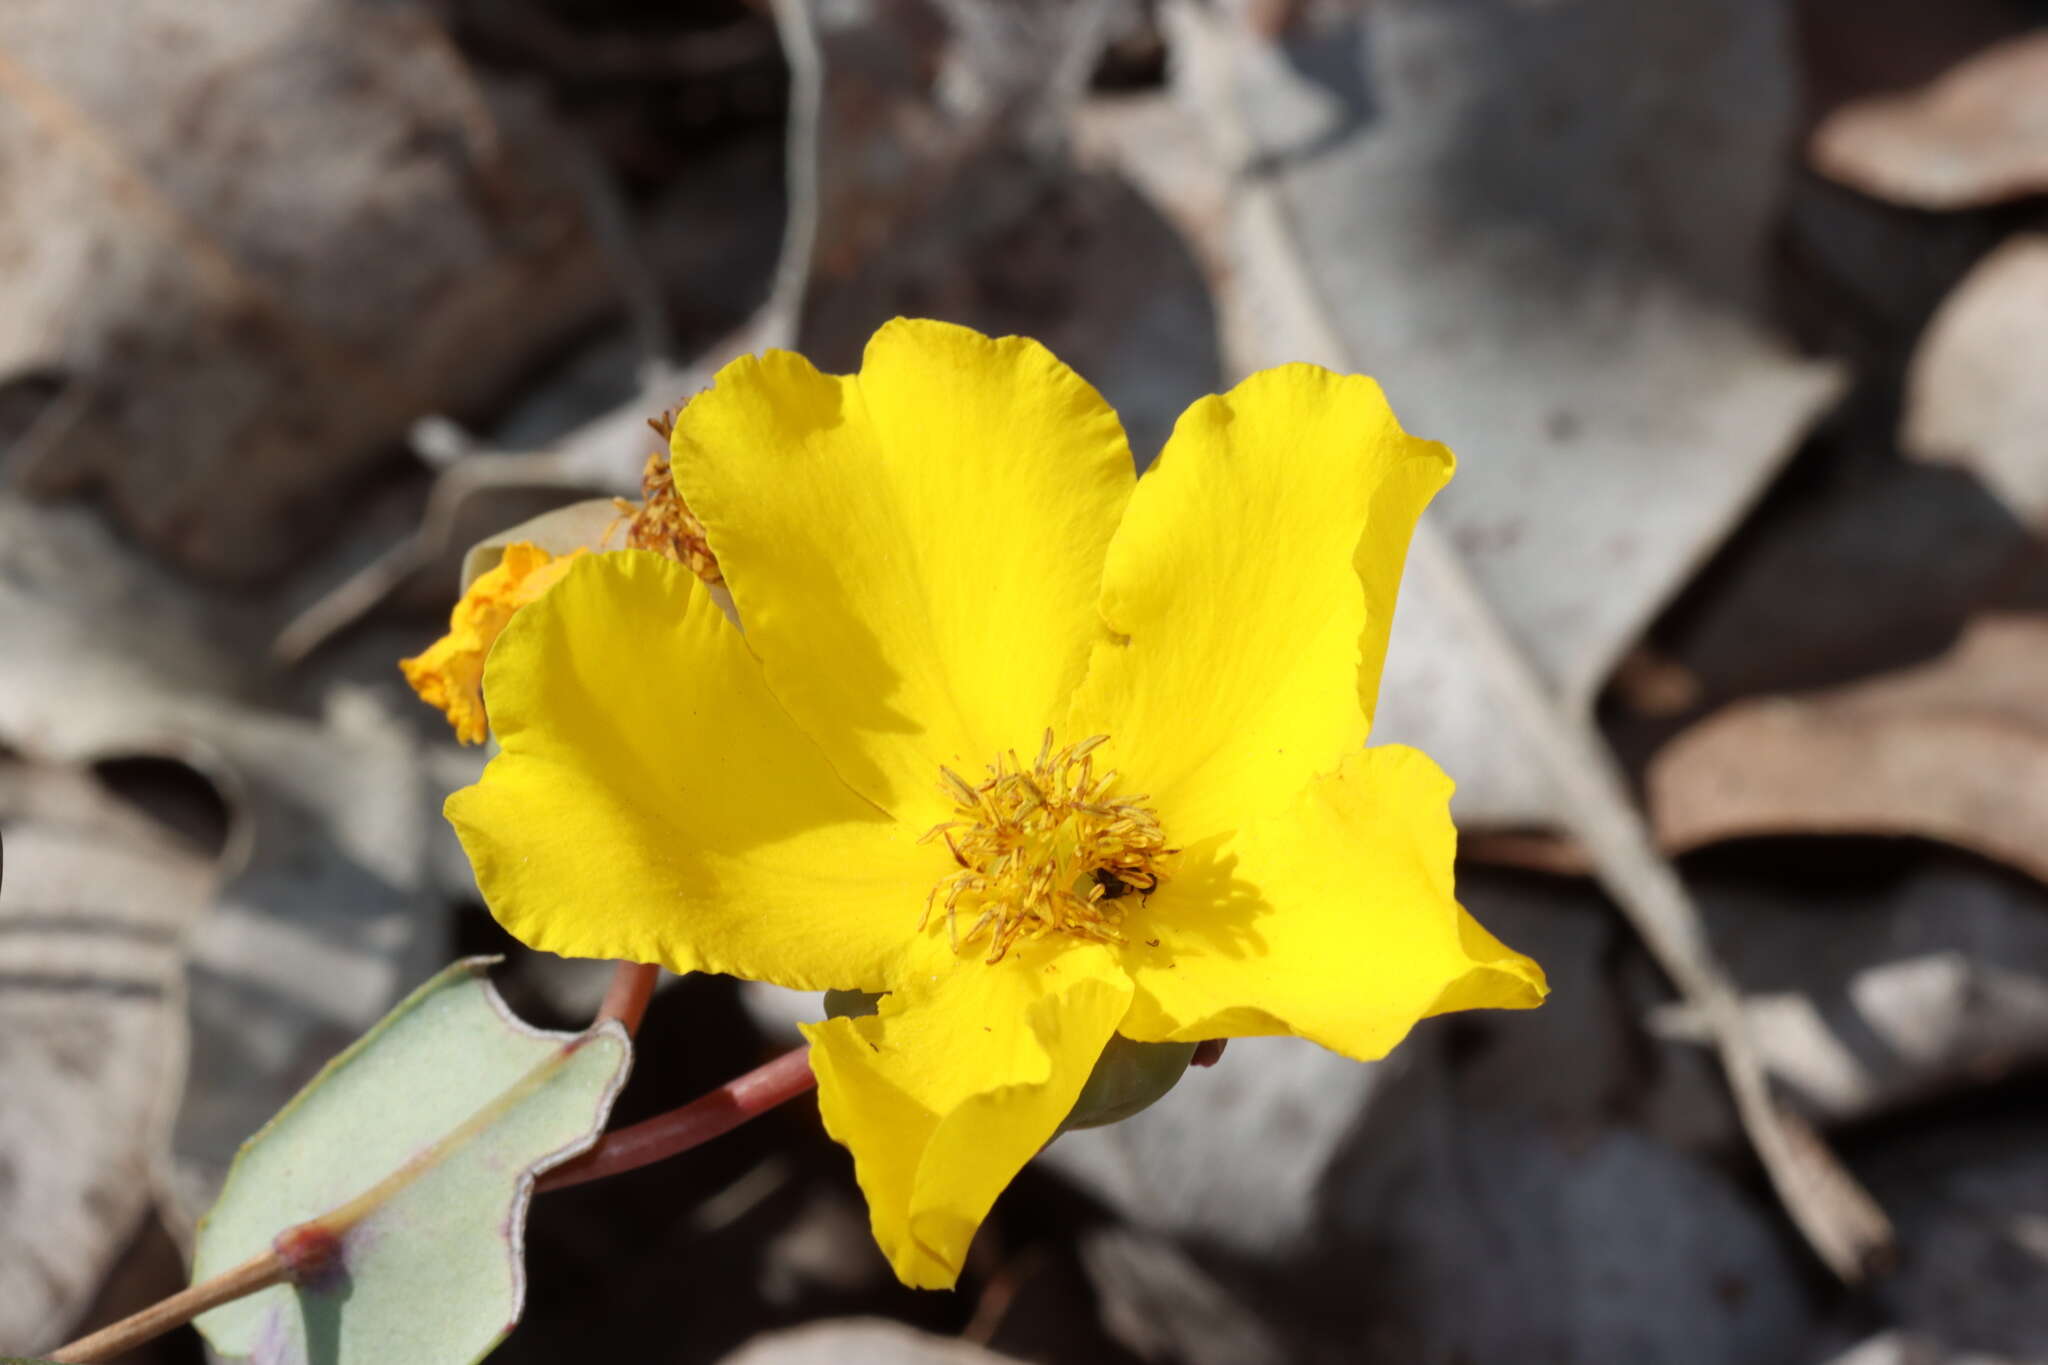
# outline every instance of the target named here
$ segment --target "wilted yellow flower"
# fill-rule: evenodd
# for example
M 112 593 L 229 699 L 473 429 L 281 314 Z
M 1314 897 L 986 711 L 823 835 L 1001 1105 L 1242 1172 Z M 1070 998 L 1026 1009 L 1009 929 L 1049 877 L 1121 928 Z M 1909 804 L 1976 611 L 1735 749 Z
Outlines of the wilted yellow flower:
M 724 581 L 701 524 L 676 492 L 667 451 L 649 456 L 642 475 L 642 499 L 639 506 L 620 500 L 621 511 L 628 519 L 625 548 L 652 550 L 687 566 L 708 584 L 719 585 Z M 665 413 L 661 419 L 649 423 L 667 439 L 673 431 L 673 413 Z
M 789 352 L 736 361 L 675 420 L 672 467 L 746 623 L 744 638 L 687 569 L 645 553 L 590 555 L 505 631 L 485 675 L 501 756 L 447 807 L 497 918 L 531 946 L 571 955 L 627 958 L 808 988 L 886 992 L 877 1014 L 808 1027 L 825 1125 L 852 1153 L 879 1243 L 906 1284 L 952 1285 L 976 1228 L 1003 1187 L 1056 1131 L 1113 1033 L 1148 1043 L 1294 1033 L 1357 1059 L 1381 1057 L 1422 1017 L 1460 1008 L 1535 1006 L 1543 974 L 1469 918 L 1453 899 L 1449 780 L 1416 750 L 1364 747 L 1406 545 L 1416 518 L 1453 467 L 1448 450 L 1404 434 L 1372 381 L 1297 364 L 1261 373 L 1185 412 L 1155 469 L 1139 480 L 1118 419 L 1096 392 L 1035 342 L 899 320 L 873 337 L 858 376 L 827 376 Z
M 471 583 L 451 613 L 450 630 L 420 655 L 400 661 L 400 669 L 421 699 L 443 711 L 461 742 L 480 745 L 489 734 L 482 689 L 485 661 L 493 645 L 516 611 L 536 600 L 566 574 L 581 550 L 557 557 L 531 543 L 521 542 L 507 546 L 501 562 Z
M 561 579 L 575 555 L 612 546 L 651 550 L 684 565 L 723 593 L 722 578 L 701 526 L 674 489 L 666 451 L 650 455 L 643 470 L 642 499 L 637 503 L 621 498 L 576 504 L 539 517 L 509 532 L 498 563 L 469 583 L 453 612 L 449 632 L 420 655 L 400 662 L 402 672 L 421 699 L 443 711 L 463 743 L 478 744 L 489 734 L 480 685 L 486 656 L 515 612 L 534 601 Z M 649 422 L 667 440 L 673 413 Z M 521 534 L 544 538 L 565 552 L 558 555 Z M 473 557 L 494 546 L 488 542 L 470 552 Z

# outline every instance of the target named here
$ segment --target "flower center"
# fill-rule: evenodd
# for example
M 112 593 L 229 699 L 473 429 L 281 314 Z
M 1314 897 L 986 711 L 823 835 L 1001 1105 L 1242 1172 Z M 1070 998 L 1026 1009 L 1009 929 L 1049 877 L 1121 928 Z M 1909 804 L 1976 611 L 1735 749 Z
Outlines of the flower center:
M 978 787 L 942 765 L 942 789 L 955 805 L 954 817 L 925 833 L 924 842 L 943 838 L 957 866 L 933 887 L 918 928 L 923 931 L 935 909 L 943 909 L 952 948 L 987 941 L 989 964 L 1000 961 L 1016 941 L 1058 933 L 1098 942 L 1119 943 L 1126 896 L 1147 894 L 1160 883 L 1171 849 L 1145 797 L 1115 795 L 1117 771 L 1094 772 L 1094 753 L 1109 737 L 1100 734 L 1055 751 L 1053 731 L 1047 731 L 1035 761 L 1027 769 L 1014 750 L 999 755 Z

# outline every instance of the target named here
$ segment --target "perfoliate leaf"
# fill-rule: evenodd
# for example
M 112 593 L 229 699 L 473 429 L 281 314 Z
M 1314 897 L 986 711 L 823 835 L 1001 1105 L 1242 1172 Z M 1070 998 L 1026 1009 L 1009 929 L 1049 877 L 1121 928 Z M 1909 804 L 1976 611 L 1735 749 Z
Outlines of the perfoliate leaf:
M 537 1031 L 511 1016 L 482 973 L 492 958 L 459 961 L 423 986 L 334 1061 L 243 1147 L 217 1205 L 199 1229 L 193 1275 L 200 1281 L 264 1253 L 284 1229 L 321 1217 L 380 1188 L 387 1193 L 358 1218 L 340 1220 L 337 1262 L 311 1284 L 272 1288 L 201 1315 L 196 1324 L 219 1353 L 270 1365 L 466 1365 L 487 1353 L 519 1319 L 524 1299 L 523 1228 L 535 1176 L 592 1146 L 629 1069 L 630 1043 L 616 1021 L 580 1035 Z

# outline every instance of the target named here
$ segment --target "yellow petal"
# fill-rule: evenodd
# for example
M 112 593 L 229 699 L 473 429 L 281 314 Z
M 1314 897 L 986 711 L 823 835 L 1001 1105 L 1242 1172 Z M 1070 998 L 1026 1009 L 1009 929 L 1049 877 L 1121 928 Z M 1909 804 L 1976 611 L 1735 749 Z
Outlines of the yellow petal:
M 899 319 L 874 334 L 857 376 L 823 376 L 799 355 L 779 351 L 735 361 L 678 415 L 673 434 L 675 483 L 704 526 L 773 691 L 858 791 L 911 823 L 936 821 L 948 807 L 936 784 L 941 763 L 975 774 L 1005 748 L 1033 749 L 1085 670 L 1103 555 L 1135 478 L 1120 422 L 1095 391 L 1033 340 L 988 338 L 955 325 Z
M 1156 466 L 1140 481 L 1108 555 L 1100 611 L 1115 638 L 1099 644 L 1074 708 L 1073 734 L 1110 733 L 1106 757 L 1151 799 L 1169 836 L 1185 845 L 1235 827 L 1251 813 L 1278 807 L 1364 742 L 1409 535 L 1424 505 L 1450 474 L 1454 460 L 1444 446 L 1406 436 L 1373 381 L 1298 364 L 1254 374 L 1227 394 L 1201 399 L 1181 417 Z
M 450 631 L 418 656 L 400 661 L 400 669 L 421 699 L 443 711 L 462 743 L 479 744 L 487 737 L 488 729 L 481 685 L 485 662 L 494 642 L 517 610 L 537 599 L 562 578 L 581 549 L 558 558 L 529 542 L 507 544 L 497 566 L 473 579 L 451 614 Z
M 918 1288 L 950 1288 L 959 1275 L 972 1237 L 999 1193 L 1059 1128 L 1127 1005 L 1131 990 L 1107 947 L 1052 939 L 1021 945 L 999 964 L 934 955 L 929 969 L 883 1000 L 878 1015 L 807 1026 L 823 1119 L 832 1136 L 851 1151 L 877 1240 L 903 1283 Z
M 1182 870 L 1129 914 L 1123 959 L 1138 992 L 1121 1032 L 1143 1041 L 1186 1041 L 1241 1035 L 1296 1034 L 1362 1061 L 1384 1056 L 1420 1018 L 1456 1009 L 1534 1007 L 1548 990 L 1536 963 L 1504 947 L 1456 903 L 1453 892 L 1454 831 L 1447 811 L 1451 783 L 1424 754 L 1398 745 L 1356 752 L 1335 772 L 1310 784 L 1293 806 L 1189 851 Z
M 502 751 L 476 785 L 451 796 L 447 806 L 490 908 L 507 929 L 533 947 L 572 956 L 624 958 L 814 989 L 886 989 L 898 958 L 914 942 L 925 894 L 948 861 L 847 788 L 769 694 L 740 636 L 689 570 L 647 552 L 629 551 L 586 558 L 543 600 L 518 613 L 491 656 L 484 682 Z

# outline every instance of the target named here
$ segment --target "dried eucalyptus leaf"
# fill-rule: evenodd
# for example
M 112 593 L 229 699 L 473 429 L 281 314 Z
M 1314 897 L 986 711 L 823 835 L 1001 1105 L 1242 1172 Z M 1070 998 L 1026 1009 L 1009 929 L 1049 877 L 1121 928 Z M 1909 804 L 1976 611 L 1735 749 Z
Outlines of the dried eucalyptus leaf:
M 0 1226 L 21 1231 L 0 1263 L 0 1341 L 49 1347 L 67 1338 L 150 1207 L 167 1158 L 169 1129 L 185 1076 L 184 948 L 212 899 L 215 861 L 109 796 L 83 771 L 0 763 L 0 836 L 5 842 L 5 884 L 0 890 L 0 1156 Z
M 1925 664 L 1814 694 L 1746 699 L 1703 719 L 1662 748 L 1648 770 L 1648 796 L 1661 842 L 1676 851 L 1734 838 L 1792 834 L 1912 835 L 1954 843 L 2048 882 L 2048 689 L 2048 618 L 2017 614 L 1984 617 L 1973 624 L 1947 655 Z
M 1178 209 L 1214 264 L 1227 352 L 1240 370 L 1301 359 L 1377 375 L 1409 429 L 1448 441 L 1467 467 L 1415 535 L 1373 737 L 1423 746 L 1458 779 L 1461 822 L 1563 825 L 1588 845 L 1597 872 L 1680 990 L 1708 1014 L 1743 1122 L 1790 1212 L 1828 1265 L 1852 1280 L 1889 1237 L 1883 1216 L 1811 1133 L 1776 1107 L 1729 981 L 1674 870 L 1661 859 L 1589 712 L 1598 685 L 1655 610 L 1722 536 L 1842 381 L 1833 367 L 1799 360 L 1754 320 L 1764 292 L 1760 261 L 1793 111 L 1787 14 L 1776 0 L 1642 6 L 1611 0 L 1534 7 L 1502 1 L 1403 0 L 1362 10 L 1313 11 L 1272 35 L 1187 2 L 1168 7 L 1183 111 L 1204 121 L 1224 209 L 1221 232 Z
M 561 556 L 580 548 L 621 549 L 627 519 L 616 502 L 608 497 L 580 501 L 539 515 L 489 536 L 468 549 L 462 564 L 460 588 L 465 591 L 476 579 L 497 566 L 508 546 L 527 541 L 552 555 Z
M 144 542 L 194 568 L 247 578 L 286 563 L 329 518 L 330 498 L 388 452 L 418 414 L 467 408 L 490 396 L 604 304 L 609 286 L 556 136 L 537 107 L 483 85 L 423 4 L 317 0 L 126 0 L 82 9 L 66 0 L 18 0 L 0 9 L 0 162 L 8 168 L 8 192 L 0 202 L 0 253 L 13 263 L 0 287 L 0 376 L 45 375 L 61 390 L 12 472 L 38 492 L 95 487 Z
M 436 813 L 445 785 L 407 727 L 363 694 L 337 690 L 321 721 L 257 708 L 235 699 L 235 676 L 212 617 L 83 513 L 39 508 L 0 496 L 0 636 L 11 645 L 8 666 L 0 671 L 0 744 L 53 765 L 87 762 L 109 754 L 176 757 L 205 773 L 225 796 L 232 823 L 217 905 L 188 938 L 193 1066 L 173 1137 L 169 1222 L 180 1228 L 212 1202 L 236 1146 L 332 1054 L 387 1010 L 406 982 L 424 976 L 443 955 L 440 931 L 447 908 L 434 883 L 438 846 L 448 837 Z
M 1992 43 L 1918 89 L 1863 95 L 1829 111 L 1812 132 L 1808 150 L 1816 170 L 1868 194 L 1916 209 L 1953 210 L 1977 208 L 2048 191 L 2048 144 L 2040 133 L 2048 117 L 2048 34 L 2033 32 Z
M 2035 527 L 2048 527 L 2048 384 L 2044 384 L 2041 356 L 2048 347 L 2048 233 L 2019 233 L 1982 260 L 1942 304 L 1919 343 L 1908 372 L 1902 442 L 1914 457 L 1969 468 L 2016 516 Z

